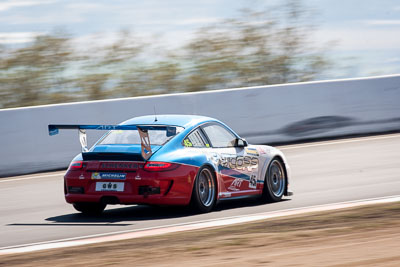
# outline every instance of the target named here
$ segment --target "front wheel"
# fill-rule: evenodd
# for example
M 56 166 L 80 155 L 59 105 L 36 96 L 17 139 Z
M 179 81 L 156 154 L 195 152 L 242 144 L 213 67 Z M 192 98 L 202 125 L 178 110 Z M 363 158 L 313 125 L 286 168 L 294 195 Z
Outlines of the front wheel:
M 207 212 L 211 211 L 215 204 L 216 203 L 217 189 L 215 176 L 209 167 L 202 167 L 199 171 L 197 175 L 193 189 L 192 198 L 192 204 L 198 211 L 203 212 Z
M 74 203 L 73 206 L 76 210 L 81 212 L 86 215 L 97 215 L 101 214 L 106 207 L 106 204 L 100 203 L 87 203 L 81 202 L 83 203 Z
M 286 187 L 286 173 L 281 160 L 273 159 L 268 168 L 265 179 L 264 183 L 263 194 L 263 199 L 270 202 L 276 202 L 281 200 L 284 194 Z

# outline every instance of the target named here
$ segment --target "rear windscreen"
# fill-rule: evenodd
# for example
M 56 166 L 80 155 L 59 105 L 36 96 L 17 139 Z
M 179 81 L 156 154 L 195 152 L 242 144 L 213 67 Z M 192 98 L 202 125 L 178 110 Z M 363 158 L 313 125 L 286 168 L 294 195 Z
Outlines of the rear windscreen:
M 138 130 L 112 130 L 97 144 L 104 144 L 102 145 L 111 144 L 141 144 L 140 136 Z M 176 135 L 184 129 L 181 127 L 171 127 L 173 126 L 160 129 L 149 129 L 147 130 L 149 137 L 151 145 L 157 145 L 162 146 L 170 140 Z

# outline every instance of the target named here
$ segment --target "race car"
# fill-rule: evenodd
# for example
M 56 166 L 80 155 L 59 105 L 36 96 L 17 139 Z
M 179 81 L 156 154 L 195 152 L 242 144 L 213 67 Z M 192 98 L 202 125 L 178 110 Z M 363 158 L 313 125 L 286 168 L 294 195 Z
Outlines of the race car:
M 265 201 L 273 202 L 280 201 L 283 197 L 292 195 L 289 186 L 290 169 L 284 154 L 274 147 L 262 145 L 250 145 L 230 128 L 219 120 L 208 117 L 188 115 L 159 115 L 135 117 L 117 125 L 49 125 L 49 135 L 56 135 L 60 129 L 78 129 L 82 151 L 73 159 L 64 177 L 64 190 L 66 202 L 73 204 L 75 209 L 85 214 L 100 214 L 109 204 L 191 205 L 200 212 L 210 212 L 218 201 L 248 197 L 259 197 Z M 89 150 L 87 146 L 86 130 L 103 130 L 107 131 Z

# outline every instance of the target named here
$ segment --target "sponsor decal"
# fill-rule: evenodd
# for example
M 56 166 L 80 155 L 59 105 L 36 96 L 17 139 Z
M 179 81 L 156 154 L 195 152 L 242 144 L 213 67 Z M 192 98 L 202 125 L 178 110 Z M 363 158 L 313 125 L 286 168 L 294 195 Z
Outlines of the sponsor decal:
M 95 129 L 98 130 L 114 130 L 119 126 L 115 125 L 100 125 Z
M 259 156 L 259 154 L 256 148 L 250 148 L 246 147 L 245 150 L 248 155 L 257 156 Z
M 220 165 L 227 168 L 239 170 L 248 171 L 250 172 L 258 168 L 259 161 L 257 157 L 245 156 L 236 156 L 232 155 L 222 154 L 220 160 Z
M 100 168 L 105 169 L 138 169 L 138 165 L 137 163 L 125 162 L 103 162 L 100 164 Z
M 223 192 L 219 193 L 220 197 L 231 197 L 231 193 L 227 192 Z
M 122 180 L 126 179 L 126 173 L 101 173 L 96 172 L 92 173 L 92 179 L 113 179 Z
M 98 172 L 94 172 L 93 174 L 92 172 L 92 177 L 90 178 L 95 179 L 101 179 L 100 174 Z
M 229 190 L 234 191 L 238 191 L 241 186 L 241 185 L 243 181 L 242 179 L 238 178 L 237 178 L 233 180 L 231 184 L 228 188 Z
M 255 176 L 254 174 L 250 176 L 249 187 L 249 188 L 254 189 L 256 189 L 257 185 L 257 183 L 256 174 Z
M 167 137 L 175 136 L 177 132 L 176 129 L 177 131 L 176 127 L 168 127 L 166 128 L 167 132 L 166 130 L 167 134 L 166 132 Z
M 260 155 L 261 154 L 268 154 L 269 152 L 270 151 L 266 148 L 262 147 L 258 147 L 257 149 Z
M 190 139 L 184 139 L 184 145 L 187 147 L 191 147 L 194 145 L 188 140 Z
M 215 164 L 219 164 L 220 158 L 220 156 L 216 153 L 206 153 L 210 151 L 206 150 L 205 150 L 203 151 L 207 154 L 206 155 L 208 161 L 212 161 Z

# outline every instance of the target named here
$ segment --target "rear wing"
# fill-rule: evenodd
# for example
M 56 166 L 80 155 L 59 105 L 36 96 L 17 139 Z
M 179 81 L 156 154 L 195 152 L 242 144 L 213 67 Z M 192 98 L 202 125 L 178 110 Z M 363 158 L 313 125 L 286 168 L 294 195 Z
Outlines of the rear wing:
M 138 130 L 140 136 L 141 142 L 141 150 L 142 156 L 146 161 L 152 154 L 151 146 L 148 131 L 150 129 L 166 129 L 167 133 L 170 132 L 172 127 L 161 125 L 160 126 L 156 125 L 64 125 L 52 124 L 48 126 L 48 131 L 50 136 L 57 135 L 61 129 L 65 130 L 76 129 L 78 130 L 80 143 L 82 148 L 82 152 L 88 152 L 86 130 L 104 130 L 108 131 L 113 130 Z

